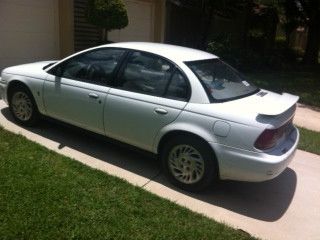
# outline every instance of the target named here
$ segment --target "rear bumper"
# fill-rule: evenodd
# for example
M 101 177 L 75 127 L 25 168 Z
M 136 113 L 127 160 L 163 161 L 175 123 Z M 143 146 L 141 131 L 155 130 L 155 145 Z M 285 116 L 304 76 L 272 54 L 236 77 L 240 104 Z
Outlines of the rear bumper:
M 273 179 L 283 172 L 292 160 L 294 156 L 299 140 L 299 133 L 298 129 L 294 127 L 287 140 L 275 149 L 268 153 L 247 151 L 226 146 L 215 143 L 210 143 L 216 154 L 218 160 L 220 177 L 221 179 L 225 179 L 242 181 L 259 182 Z

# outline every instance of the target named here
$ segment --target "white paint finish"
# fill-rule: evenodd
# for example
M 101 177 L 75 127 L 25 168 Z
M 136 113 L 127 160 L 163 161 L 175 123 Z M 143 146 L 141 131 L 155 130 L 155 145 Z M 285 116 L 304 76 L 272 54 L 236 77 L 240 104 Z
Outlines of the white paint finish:
M 108 33 L 108 38 L 112 41 L 116 42 L 131 41 L 154 41 L 154 13 L 155 9 L 154 2 L 152 1 L 127 0 L 126 0 L 123 0 L 126 7 L 128 16 L 129 23 L 127 27 L 123 29 L 119 30 L 115 30 Z
M 59 57 L 59 30 L 58 7 L 58 0 L 0 0 L 0 31 L 1 35 L 0 54 L 0 70 L 8 66 L 35 61 L 55 58 Z
M 109 87 L 99 86 L 84 82 L 63 78 L 58 78 L 52 75 L 48 74 L 47 81 L 44 82 L 43 91 L 43 98 L 46 109 L 46 114 L 57 119 L 59 119 L 69 123 L 97 133 L 104 134 L 103 113 L 104 109 L 104 105 Z M 93 93 L 97 98 L 90 97 Z
M 173 122 L 178 116 L 186 105 L 186 102 L 162 98 L 118 89 L 111 88 L 106 100 L 104 112 L 105 133 L 108 136 L 124 142 L 141 148 L 149 151 L 153 151 L 153 142 L 157 133 L 167 125 Z M 167 112 L 166 114 L 160 114 L 156 112 L 157 107 Z
M 57 131 L 57 125 L 51 127 L 52 123 L 48 123 L 40 130 L 35 129 L 30 131 L 18 126 L 6 118 L 10 116 L 4 103 L 0 100 L 0 123 L 5 129 L 22 135 L 48 148 L 78 161 L 91 167 L 121 178 L 135 185 L 142 186 L 147 190 L 159 196 L 170 200 L 193 211 L 203 214 L 218 221 L 243 230 L 262 239 L 275 240 L 312 240 L 319 239 L 320 233 L 319 223 L 320 219 L 320 156 L 298 150 L 288 169 L 277 178 L 268 182 L 260 183 L 230 182 L 223 182 L 213 190 L 197 194 L 188 193 L 178 190 L 166 181 L 163 176 L 156 177 L 158 173 L 158 166 L 150 164 L 150 159 L 143 160 L 144 156 L 124 149 L 115 151 L 116 145 L 108 146 L 91 140 L 94 138 L 84 135 L 79 137 L 77 131 L 72 131 L 66 127 L 62 127 Z
M 213 127 L 213 130 L 214 134 L 220 137 L 227 137 L 229 133 L 231 127 L 229 123 L 222 121 L 216 121 Z

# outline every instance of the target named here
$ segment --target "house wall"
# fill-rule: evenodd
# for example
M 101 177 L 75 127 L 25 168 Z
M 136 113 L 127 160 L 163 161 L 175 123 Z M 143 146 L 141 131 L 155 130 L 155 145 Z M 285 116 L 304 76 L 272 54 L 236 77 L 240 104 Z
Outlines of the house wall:
M 59 30 L 60 52 L 60 57 L 64 57 L 74 52 L 74 1 L 72 0 L 59 0 Z
M 115 42 L 130 41 L 140 41 L 163 42 L 164 37 L 165 9 L 165 0 L 123 0 L 127 10 L 129 20 L 129 24 L 126 28 L 119 30 L 115 30 L 108 33 L 108 39 Z M 62 20 L 61 23 L 65 25 L 61 27 L 68 29 L 67 25 L 69 26 L 69 31 L 74 33 L 74 46 L 72 47 L 70 43 L 66 42 L 72 38 L 68 37 L 61 40 L 63 46 L 69 46 L 63 49 L 62 55 L 66 55 L 66 52 L 79 51 L 99 44 L 100 39 L 101 30 L 90 24 L 86 20 L 85 11 L 87 0 L 60 0 L 61 4 L 60 12 L 74 12 L 74 24 L 66 24 Z M 65 2 L 71 2 L 74 4 L 68 4 L 67 8 Z M 61 31 L 65 32 L 66 30 Z M 68 19 L 69 23 L 70 19 Z
M 6 67 L 19 64 L 44 60 L 59 59 L 85 48 L 87 46 L 78 44 L 77 49 L 75 49 L 75 40 L 83 39 L 85 32 L 78 31 L 80 35 L 75 35 L 75 31 L 79 25 L 75 27 L 75 2 L 81 1 L 83 11 L 76 14 L 85 15 L 85 10 L 86 0 L 0 0 L 0 71 Z M 165 10 L 164 6 L 165 0 L 123 0 L 127 5 L 132 5 L 128 10 L 128 15 L 132 18 L 127 29 L 119 30 L 123 32 L 118 34 L 116 41 L 143 41 L 162 42 L 164 37 L 164 14 Z M 140 8 L 149 9 L 150 9 L 149 16 L 141 18 L 142 13 Z M 91 44 L 88 47 L 96 45 L 97 41 L 89 37 L 87 41 Z M 96 40 L 100 30 L 96 29 Z M 147 29 L 151 30 L 148 32 L 143 32 Z
M 58 0 L 0 0 L 0 70 L 8 66 L 37 61 L 59 58 L 60 53 L 59 28 L 59 11 Z
M 127 10 L 129 22 L 128 26 L 124 29 L 111 31 L 108 36 L 111 41 L 119 42 L 120 41 L 141 41 L 162 42 L 164 37 L 164 20 L 165 0 L 123 0 Z
M 154 40 L 156 42 L 164 42 L 165 36 L 166 18 L 166 0 L 155 0 L 155 18 L 154 25 L 155 23 Z

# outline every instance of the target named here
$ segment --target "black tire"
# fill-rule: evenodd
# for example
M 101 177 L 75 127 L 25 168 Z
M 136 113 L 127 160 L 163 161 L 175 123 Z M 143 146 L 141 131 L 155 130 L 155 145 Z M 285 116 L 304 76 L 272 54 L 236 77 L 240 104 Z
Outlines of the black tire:
M 21 86 L 15 86 L 11 91 L 10 89 L 9 98 L 9 108 L 12 115 L 15 121 L 20 125 L 29 127 L 34 126 L 39 122 L 40 116 L 38 109 L 32 94 L 28 88 L 24 86 L 20 85 Z M 30 116 L 23 118 L 20 113 L 20 116 L 17 112 L 17 105 L 18 104 L 14 103 L 16 95 L 20 95 L 19 94 L 23 96 L 26 103 L 30 110 Z
M 201 191 L 207 188 L 213 184 L 218 178 L 218 167 L 216 159 L 213 151 L 208 144 L 204 141 L 196 137 L 190 136 L 178 136 L 170 139 L 164 146 L 160 154 L 163 169 L 164 173 L 171 183 L 180 188 L 187 191 L 196 192 Z M 179 148 L 183 149 L 183 146 L 190 147 L 196 150 L 197 154 L 201 155 L 204 166 L 199 177 L 199 179 L 194 182 L 190 183 L 181 182 L 185 180 L 178 179 L 179 177 L 174 176 L 174 172 L 181 175 L 183 175 L 173 167 L 170 167 L 170 157 L 179 155 L 172 154 L 173 152 L 178 151 Z M 188 161 L 181 156 L 182 161 Z M 195 171 L 189 169 L 189 171 L 195 173 Z M 192 169 L 195 169 L 194 165 Z M 195 174 L 191 174 L 192 176 Z

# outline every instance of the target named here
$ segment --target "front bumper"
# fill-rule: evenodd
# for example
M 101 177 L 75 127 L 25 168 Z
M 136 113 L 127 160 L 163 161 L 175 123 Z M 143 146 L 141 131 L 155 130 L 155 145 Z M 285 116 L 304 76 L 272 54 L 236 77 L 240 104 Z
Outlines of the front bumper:
M 299 133 L 298 129 L 294 127 L 294 128 L 287 138 L 285 142 L 278 146 L 272 151 L 267 153 L 263 152 L 255 152 L 238 149 L 215 143 L 210 143 L 216 154 L 219 166 L 220 179 L 256 182 L 266 181 L 274 178 L 283 172 L 292 160 L 294 156 L 299 140 Z
M 0 76 L 0 99 L 5 100 L 3 101 L 7 102 L 6 90 L 7 84 L 5 81 L 4 82 Z

